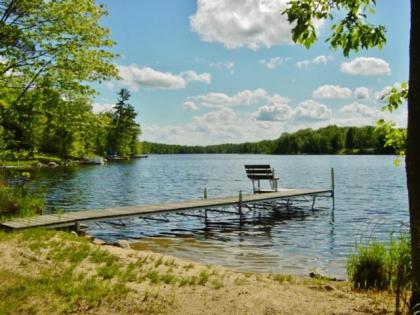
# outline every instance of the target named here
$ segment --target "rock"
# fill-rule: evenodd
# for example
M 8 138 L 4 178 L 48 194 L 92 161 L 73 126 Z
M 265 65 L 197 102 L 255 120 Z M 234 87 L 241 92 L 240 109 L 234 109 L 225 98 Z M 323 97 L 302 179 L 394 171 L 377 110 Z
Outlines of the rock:
M 59 164 L 53 161 L 50 161 L 48 164 L 49 167 L 58 167 L 59 165 Z
M 114 246 L 117 246 L 123 248 L 130 248 L 130 243 L 126 240 L 116 240 L 118 241 L 114 242 Z
M 106 242 L 100 239 L 96 238 L 94 238 L 92 242 L 94 244 L 98 245 L 102 245 L 106 244 Z

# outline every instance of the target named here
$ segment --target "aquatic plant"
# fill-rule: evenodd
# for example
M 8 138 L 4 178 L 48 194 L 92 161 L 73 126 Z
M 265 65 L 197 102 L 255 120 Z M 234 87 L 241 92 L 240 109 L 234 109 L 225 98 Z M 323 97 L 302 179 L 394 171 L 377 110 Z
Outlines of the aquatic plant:
M 17 184 L 12 186 L 4 183 L 0 181 L 0 221 L 12 217 L 25 217 L 43 213 L 42 212 L 44 207 L 44 198 L 38 193 L 31 190 L 29 186 L 26 182 L 26 180 L 20 180 Z

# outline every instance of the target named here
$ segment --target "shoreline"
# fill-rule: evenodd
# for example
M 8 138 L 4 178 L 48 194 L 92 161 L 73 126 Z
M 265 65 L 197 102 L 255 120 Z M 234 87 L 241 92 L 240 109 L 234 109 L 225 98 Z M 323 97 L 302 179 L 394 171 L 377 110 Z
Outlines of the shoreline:
M 277 274 L 263 274 L 248 272 L 239 272 L 215 265 L 204 265 L 191 261 L 148 251 L 140 251 L 129 248 L 128 242 L 123 242 L 117 246 L 105 244 L 98 245 L 88 236 L 77 236 L 73 233 L 41 230 L 33 230 L 17 233 L 0 233 L 0 280 L 7 284 L 0 289 L 0 312 L 6 306 L 13 307 L 21 313 L 60 313 L 69 311 L 76 314 L 92 313 L 97 314 L 108 313 L 119 314 L 136 313 L 159 314 L 349 314 L 372 314 L 392 311 L 393 297 L 386 292 L 364 291 L 353 290 L 347 282 L 330 280 L 317 277 L 312 278 Z M 83 287 L 85 279 L 96 285 L 83 294 L 77 294 Z M 36 290 L 22 297 L 17 288 L 24 286 L 28 292 L 36 283 Z M 73 289 L 64 292 L 55 288 L 62 279 L 66 286 Z M 89 294 L 94 294 L 97 298 L 90 301 Z

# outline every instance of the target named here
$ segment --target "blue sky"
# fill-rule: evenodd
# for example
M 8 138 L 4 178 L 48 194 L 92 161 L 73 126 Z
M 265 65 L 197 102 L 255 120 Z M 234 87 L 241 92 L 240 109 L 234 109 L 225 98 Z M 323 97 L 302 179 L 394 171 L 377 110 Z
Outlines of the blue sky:
M 111 29 L 111 37 L 117 43 L 113 50 L 121 56 L 115 60 L 123 80 L 109 82 L 96 86 L 99 93 L 95 100 L 94 110 L 100 111 L 109 109 L 115 101 L 117 90 L 124 86 L 132 92 L 131 103 L 135 106 L 143 132 L 142 139 L 157 142 L 188 144 L 234 143 L 276 138 L 283 132 L 306 128 L 316 128 L 330 124 L 359 126 L 374 123 L 378 118 L 394 119 L 400 127 L 405 125 L 406 110 L 402 109 L 392 115 L 379 112 L 382 104 L 378 98 L 385 89 L 408 78 L 409 0 L 378 0 L 376 14 L 368 18 L 371 22 L 385 25 L 387 29 L 387 44 L 383 50 L 374 49 L 354 54 L 345 59 L 341 53 L 332 51 L 324 41 L 329 32 L 329 21 L 318 23 L 320 40 L 309 50 L 290 42 L 290 27 L 280 12 L 287 0 L 158 0 L 150 1 L 128 0 L 120 1 L 102 0 L 110 14 L 101 22 Z

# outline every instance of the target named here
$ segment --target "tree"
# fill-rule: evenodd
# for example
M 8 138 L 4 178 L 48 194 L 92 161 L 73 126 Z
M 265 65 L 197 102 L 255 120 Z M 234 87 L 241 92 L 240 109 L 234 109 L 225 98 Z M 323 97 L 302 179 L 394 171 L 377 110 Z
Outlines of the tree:
M 63 90 L 86 94 L 94 92 L 85 82 L 105 80 L 117 76 L 117 69 L 111 62 L 115 54 L 106 49 L 114 44 L 109 38 L 109 30 L 99 24 L 99 19 L 107 13 L 103 6 L 96 5 L 94 0 L 0 0 L 0 86 L 2 90 L 15 90 L 16 97 L 2 106 L 6 108 L 0 118 L 0 123 L 8 116 L 12 108 L 18 104 L 30 89 L 39 85 L 47 77 L 56 90 Z
M 326 40 L 333 49 L 341 49 L 346 57 L 353 51 L 375 47 L 382 47 L 385 43 L 385 29 L 382 25 L 376 26 L 371 24 L 367 21 L 368 13 L 374 13 L 377 0 L 291 0 L 283 14 L 286 14 L 289 22 L 294 24 L 292 31 L 292 37 L 295 42 L 302 44 L 308 48 L 318 39 L 314 23 L 318 19 L 334 19 L 334 12 L 344 12 L 344 17 L 337 23 L 333 24 L 331 28 L 332 32 L 330 37 Z M 420 1 L 411 0 L 411 23 L 409 57 L 409 83 L 407 91 L 408 103 L 408 114 L 406 156 L 406 166 L 410 221 L 412 266 L 413 270 L 412 279 L 412 295 L 410 303 L 412 310 L 420 307 L 420 146 L 417 142 L 420 138 L 420 57 Z M 342 16 L 336 13 L 337 17 Z
M 137 153 L 138 147 L 138 138 L 141 132 L 139 124 L 136 123 L 135 119 L 137 115 L 133 106 L 127 103 L 131 95 L 128 90 L 123 88 L 118 93 L 118 101 L 114 107 L 114 112 L 112 115 L 112 129 L 110 133 L 110 138 L 109 140 L 110 148 L 113 154 L 117 154 L 124 157 L 129 157 Z

